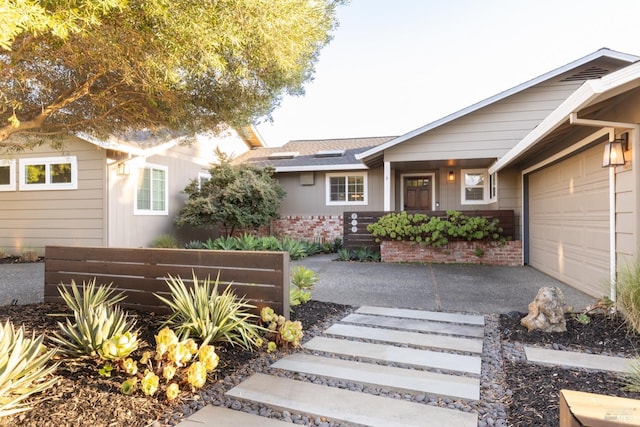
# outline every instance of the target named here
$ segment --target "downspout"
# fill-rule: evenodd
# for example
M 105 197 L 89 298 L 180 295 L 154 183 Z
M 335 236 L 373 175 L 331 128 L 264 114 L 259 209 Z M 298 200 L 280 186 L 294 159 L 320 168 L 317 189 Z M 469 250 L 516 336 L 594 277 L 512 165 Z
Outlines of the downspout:
M 616 292 L 617 263 L 616 238 L 616 172 L 614 166 L 609 171 L 609 236 L 610 270 L 609 274 L 610 284 L 610 297 L 612 301 L 616 301 L 617 297 Z M 608 128 L 609 132 L 609 141 L 615 140 L 615 129 L 624 129 L 632 131 L 633 135 L 630 141 L 635 141 L 638 137 L 640 129 L 640 125 L 631 123 L 608 121 L 589 119 L 581 119 L 577 117 L 577 113 L 573 112 L 569 115 L 570 124 L 603 128 Z M 637 151 L 637 147 L 633 147 L 633 152 Z M 634 230 L 634 234 L 637 235 L 637 230 Z

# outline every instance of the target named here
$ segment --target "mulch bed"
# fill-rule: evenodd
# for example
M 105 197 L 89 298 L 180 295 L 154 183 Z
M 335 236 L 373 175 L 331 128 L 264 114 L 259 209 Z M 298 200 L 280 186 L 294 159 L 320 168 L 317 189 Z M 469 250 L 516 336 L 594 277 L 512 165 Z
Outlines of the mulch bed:
M 620 376 L 612 373 L 597 372 L 580 369 L 568 369 L 552 366 L 545 366 L 522 362 L 505 361 L 504 367 L 507 383 L 513 394 L 507 408 L 509 426 L 533 426 L 550 427 L 559 425 L 559 391 L 565 389 L 639 399 L 640 394 L 620 390 L 624 384 Z M 567 314 L 567 333 L 545 333 L 538 331 L 529 332 L 518 323 L 525 313 L 500 316 L 500 325 L 503 342 L 510 341 L 518 342 L 528 345 L 540 345 L 562 350 L 614 355 L 622 354 L 632 357 L 637 356 L 640 348 L 640 336 L 628 330 L 620 316 L 593 315 L 589 324 L 581 324 L 571 316 Z
M 28 412 L 0 419 L 0 426 L 23 426 L 27 427 L 46 426 L 56 427 L 71 426 L 75 427 L 84 426 L 100 427 L 163 425 L 168 413 L 179 412 L 182 405 L 188 405 L 193 397 L 187 396 L 170 403 L 165 400 L 163 396 L 146 397 L 141 394 L 126 396 L 120 393 L 120 384 L 127 378 L 116 373 L 110 378 L 101 377 L 97 372 L 100 366 L 91 362 L 81 363 L 62 363 L 56 373 L 61 379 L 55 386 L 46 392 L 47 399 L 39 403 Z M 24 325 L 28 331 L 50 335 L 57 328 L 56 322 L 64 318 L 49 316 L 53 313 L 70 313 L 64 305 L 48 303 L 37 304 L 9 306 L 0 306 L 0 320 L 3 324 L 8 318 L 16 326 Z M 219 367 L 209 376 L 208 385 L 220 381 L 253 359 L 259 353 L 251 353 L 240 348 L 222 344 L 215 347 L 220 358 Z M 344 311 L 347 307 L 336 304 L 311 301 L 305 305 L 296 307 L 291 320 L 301 320 L 305 329 L 322 322 L 325 318 Z M 139 338 L 148 343 L 155 344 L 154 334 L 159 330 L 164 318 L 144 313 L 129 312 L 137 317 L 136 327 L 141 329 Z M 132 355 L 137 361 L 144 350 L 152 350 L 148 344 L 142 346 Z

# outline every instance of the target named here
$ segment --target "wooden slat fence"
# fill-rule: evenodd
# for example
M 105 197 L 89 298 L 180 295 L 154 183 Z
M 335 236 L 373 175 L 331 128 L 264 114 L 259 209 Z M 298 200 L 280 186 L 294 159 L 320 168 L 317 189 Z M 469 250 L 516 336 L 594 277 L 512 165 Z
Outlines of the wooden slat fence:
M 219 276 L 220 284 L 218 289 L 221 293 L 229 283 L 238 296 L 244 296 L 259 309 L 268 305 L 289 319 L 289 289 L 290 283 L 289 256 L 287 252 L 241 251 L 225 251 L 178 249 L 81 247 L 47 246 L 45 250 L 45 275 L 44 296 L 45 302 L 63 302 L 57 289 L 61 284 L 68 288 L 73 278 L 78 286 L 95 278 L 98 284 L 113 284 L 114 289 L 124 292 L 127 297 L 121 304 L 123 308 L 166 313 L 169 309 L 152 294 L 170 295 L 165 279 L 169 275 L 181 277 L 185 283 L 191 284 L 194 271 L 199 280 L 209 277 L 214 280 Z
M 378 252 L 380 251 L 379 243 L 376 243 L 373 237 L 367 230 L 367 225 L 374 223 L 381 217 L 391 212 L 375 211 L 370 212 L 344 212 L 343 221 L 344 226 L 343 237 L 343 244 L 346 249 L 353 250 L 360 247 L 368 247 Z M 500 221 L 500 225 L 503 229 L 503 235 L 513 239 L 515 235 L 515 215 L 513 210 L 485 210 L 465 211 L 461 211 L 461 213 L 467 216 L 481 216 L 490 219 L 496 218 Z M 410 213 L 422 213 L 429 216 L 446 217 L 446 211 L 416 211 Z

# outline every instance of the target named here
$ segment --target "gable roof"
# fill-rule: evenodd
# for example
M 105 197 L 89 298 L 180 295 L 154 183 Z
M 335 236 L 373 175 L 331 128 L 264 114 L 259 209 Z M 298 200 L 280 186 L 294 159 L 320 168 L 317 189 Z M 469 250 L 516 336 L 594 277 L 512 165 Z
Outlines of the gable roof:
M 607 58 L 618 64 L 617 68 L 639 61 L 640 57 L 611 50 L 607 48 L 602 48 L 597 51 L 521 84 L 512 88 L 499 93 L 491 97 L 460 110 L 380 145 L 356 155 L 356 159 L 365 161 L 366 159 L 381 155 L 384 150 L 395 146 L 416 136 L 424 133 L 504 99 L 550 79 L 554 78 L 601 58 Z M 609 69 L 601 69 L 597 67 L 590 67 L 566 77 L 570 80 L 584 80 L 599 77 L 612 71 Z
M 622 69 L 598 79 L 589 80 L 585 82 L 555 110 L 549 115 L 532 131 L 493 165 L 489 169 L 490 174 L 496 172 L 513 163 L 542 140 L 565 123 L 571 123 L 573 119 L 577 118 L 577 112 L 589 106 L 605 100 L 622 92 L 640 87 L 640 62 L 637 62 Z M 626 124 L 627 127 L 639 127 L 635 124 Z M 611 127 L 616 127 L 615 123 L 611 123 Z M 602 121 L 602 127 L 606 127 Z
M 366 165 L 356 159 L 356 155 L 395 138 L 392 136 L 387 137 L 374 137 L 310 140 L 293 140 L 280 147 L 265 147 L 251 150 L 234 159 L 233 163 L 250 163 L 263 166 L 273 166 L 277 172 L 291 172 L 306 171 L 367 169 Z

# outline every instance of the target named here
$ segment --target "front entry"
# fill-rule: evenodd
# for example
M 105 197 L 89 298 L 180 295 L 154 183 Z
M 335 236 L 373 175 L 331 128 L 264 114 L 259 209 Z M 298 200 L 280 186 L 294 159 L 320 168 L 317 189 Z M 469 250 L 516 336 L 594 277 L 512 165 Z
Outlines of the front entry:
M 421 210 L 428 211 L 432 210 L 431 202 L 432 198 L 432 178 L 428 176 L 423 177 L 409 177 L 405 178 L 404 186 L 405 190 L 404 199 L 404 210 Z

